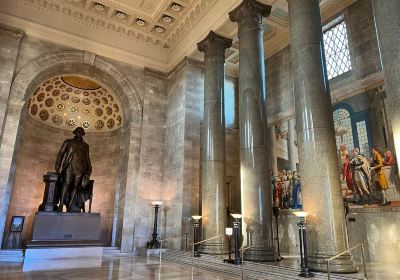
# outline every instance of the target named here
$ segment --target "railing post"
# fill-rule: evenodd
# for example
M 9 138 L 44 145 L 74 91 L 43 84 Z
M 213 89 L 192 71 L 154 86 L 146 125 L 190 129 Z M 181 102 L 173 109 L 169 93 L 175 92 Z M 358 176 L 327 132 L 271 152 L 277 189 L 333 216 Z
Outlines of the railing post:
M 327 260 L 327 266 L 328 280 L 330 280 L 331 279 L 330 274 L 330 262 L 331 261 Z
M 363 266 L 364 274 L 364 278 L 367 279 L 368 279 L 367 271 L 365 261 L 364 247 L 364 243 L 361 243 L 361 251 Z
M 195 246 L 193 242 L 192 244 L 192 272 L 194 269 L 194 246 Z
M 241 280 L 245 279 L 244 278 L 243 263 L 243 249 L 241 249 L 240 252 L 241 260 L 240 258 L 241 270 Z
M 223 239 L 224 235 L 219 236 L 221 237 L 220 248 L 222 261 L 224 259 L 223 252 Z

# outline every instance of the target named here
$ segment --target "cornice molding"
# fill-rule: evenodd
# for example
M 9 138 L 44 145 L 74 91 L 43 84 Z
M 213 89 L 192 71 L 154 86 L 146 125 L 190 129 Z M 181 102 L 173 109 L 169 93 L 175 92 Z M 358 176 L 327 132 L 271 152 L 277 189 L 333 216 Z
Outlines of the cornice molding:
M 22 30 L 28 35 L 57 44 L 77 49 L 94 53 L 98 55 L 124 62 L 139 67 L 147 67 L 157 69 L 163 72 L 167 72 L 169 68 L 167 63 L 160 62 L 160 61 L 139 55 L 100 43 L 52 28 L 23 19 L 8 15 L 0 12 L 0 23 Z

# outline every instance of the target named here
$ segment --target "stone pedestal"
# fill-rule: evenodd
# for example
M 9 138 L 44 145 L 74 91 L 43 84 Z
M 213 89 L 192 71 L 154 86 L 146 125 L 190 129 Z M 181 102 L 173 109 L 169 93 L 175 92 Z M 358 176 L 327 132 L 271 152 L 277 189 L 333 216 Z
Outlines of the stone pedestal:
M 295 101 L 297 134 L 299 154 L 303 204 L 303 209 L 310 213 L 307 219 L 307 227 L 310 268 L 315 271 L 326 271 L 326 259 L 346 250 L 347 246 L 346 226 L 337 159 L 331 100 L 324 58 L 324 52 L 320 12 L 318 0 L 289 0 L 290 33 Z M 345 254 L 331 262 L 331 272 L 356 272 L 357 270 L 350 254 Z
M 202 172 L 202 211 L 203 239 L 207 239 L 224 233 L 227 224 L 226 179 L 226 163 L 225 140 L 224 88 L 224 72 L 225 50 L 231 46 L 232 40 L 221 36 L 211 31 L 207 37 L 198 44 L 198 49 L 205 53 L 204 64 L 205 62 L 204 79 L 204 117 L 202 139 L 202 154 L 201 158 Z M 220 238 L 206 243 L 200 247 L 200 251 L 204 253 L 221 253 Z M 227 252 L 226 243 L 223 250 Z
M 102 242 L 100 240 L 100 213 L 70 213 L 48 212 L 39 212 L 35 215 L 32 238 L 32 241 L 27 243 L 27 248 L 40 247 L 63 247 L 86 246 L 101 246 Z
M 57 210 L 59 186 L 61 177 L 59 173 L 53 172 L 48 172 L 47 174 L 43 176 L 45 184 L 45 189 L 42 203 L 39 207 L 38 211 L 55 211 Z
M 243 246 L 253 246 L 244 253 L 244 260 L 265 261 L 274 261 L 274 255 L 272 233 L 272 206 L 271 191 L 268 167 L 267 146 L 267 125 L 264 58 L 263 41 L 263 17 L 268 16 L 271 10 L 271 6 L 265 5 L 253 0 L 244 0 L 239 6 L 229 13 L 230 20 L 238 23 L 240 45 L 239 54 L 240 72 L 239 76 L 240 136 L 241 186 L 241 199 L 243 223 L 242 227 L 243 241 Z

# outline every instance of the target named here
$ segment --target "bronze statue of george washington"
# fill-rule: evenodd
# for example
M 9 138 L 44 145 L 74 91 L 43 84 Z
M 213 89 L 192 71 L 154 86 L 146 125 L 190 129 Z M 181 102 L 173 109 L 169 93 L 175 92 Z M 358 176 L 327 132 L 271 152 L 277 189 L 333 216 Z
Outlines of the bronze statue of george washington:
M 65 204 L 68 212 L 80 211 L 81 206 L 76 205 L 77 198 L 79 189 L 85 187 L 88 182 L 92 171 L 91 162 L 89 156 L 89 145 L 82 139 L 85 134 L 83 127 L 77 127 L 73 132 L 75 136 L 74 138 L 65 140 L 58 154 L 56 163 L 55 164 L 55 168 L 56 172 L 60 173 L 62 178 L 61 185 L 62 185 L 58 210 L 59 212 L 63 212 L 63 207 Z

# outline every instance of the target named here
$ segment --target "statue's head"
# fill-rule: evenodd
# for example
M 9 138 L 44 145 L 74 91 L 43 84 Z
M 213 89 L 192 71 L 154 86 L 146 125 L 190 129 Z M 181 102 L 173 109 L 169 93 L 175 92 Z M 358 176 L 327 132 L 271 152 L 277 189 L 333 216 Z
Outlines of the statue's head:
M 359 149 L 358 148 L 354 148 L 353 151 L 352 151 L 354 156 L 358 155 L 359 153 Z
M 77 127 L 73 132 L 73 134 L 77 136 L 78 137 L 83 137 L 85 134 L 85 132 L 83 128 L 81 127 Z

